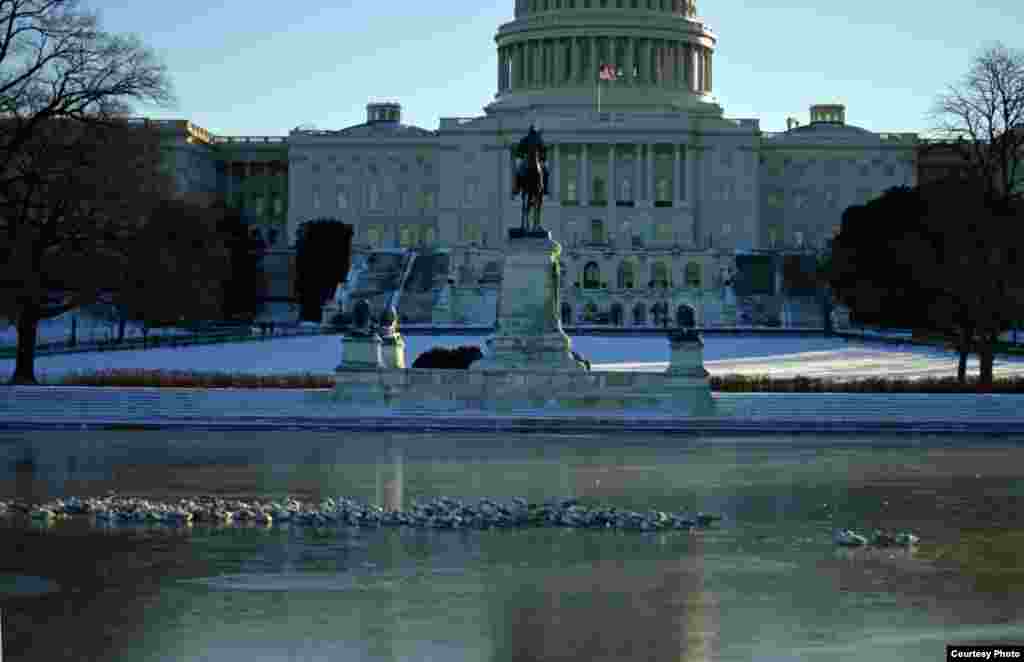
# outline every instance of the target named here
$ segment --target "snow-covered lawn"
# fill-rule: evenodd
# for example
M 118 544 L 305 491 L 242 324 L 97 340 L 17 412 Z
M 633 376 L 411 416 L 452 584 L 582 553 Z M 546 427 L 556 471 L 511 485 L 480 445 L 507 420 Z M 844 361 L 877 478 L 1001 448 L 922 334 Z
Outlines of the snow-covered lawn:
M 705 336 L 704 363 L 712 374 L 768 374 L 774 376 L 830 376 L 838 378 L 956 376 L 957 356 L 951 352 L 908 345 L 888 345 L 835 338 L 713 335 Z M 331 373 L 340 361 L 340 335 L 281 338 L 266 341 L 189 347 L 40 356 L 36 360 L 36 378 L 50 382 L 71 371 L 86 372 L 113 369 L 150 369 L 215 371 L 262 374 Z M 573 338 L 573 348 L 591 360 L 595 370 L 663 371 L 667 366 L 669 346 L 664 337 L 607 337 L 583 336 Z M 419 354 L 436 345 L 482 344 L 483 336 L 406 336 L 406 357 L 409 366 Z M 996 357 L 995 376 L 1024 375 L 1024 359 Z M 14 370 L 14 359 L 0 360 L 0 379 L 5 381 Z M 968 363 L 968 374 L 977 374 L 979 364 L 974 356 Z

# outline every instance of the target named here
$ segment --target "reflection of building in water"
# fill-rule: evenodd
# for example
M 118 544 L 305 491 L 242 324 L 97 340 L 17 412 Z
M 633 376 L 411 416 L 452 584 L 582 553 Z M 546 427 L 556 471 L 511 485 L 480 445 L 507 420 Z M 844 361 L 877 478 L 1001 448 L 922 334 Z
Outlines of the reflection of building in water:
M 387 510 L 394 511 L 403 510 L 404 477 L 403 452 L 399 449 L 393 449 L 386 457 L 378 461 L 376 468 L 376 497 L 375 504 Z
M 550 535 L 565 534 L 554 540 L 544 533 L 504 537 L 490 549 L 484 540 L 482 553 L 489 562 L 510 568 L 505 573 L 494 573 L 490 608 L 494 651 L 492 662 L 555 660 L 617 661 L 622 660 L 715 660 L 718 639 L 716 603 L 704 585 L 701 546 L 697 536 L 668 539 L 673 551 L 635 532 L 613 533 L 597 536 L 575 531 L 555 532 Z M 537 546 L 542 544 L 551 551 L 540 563 Z M 517 567 L 519 558 L 529 560 L 530 567 Z

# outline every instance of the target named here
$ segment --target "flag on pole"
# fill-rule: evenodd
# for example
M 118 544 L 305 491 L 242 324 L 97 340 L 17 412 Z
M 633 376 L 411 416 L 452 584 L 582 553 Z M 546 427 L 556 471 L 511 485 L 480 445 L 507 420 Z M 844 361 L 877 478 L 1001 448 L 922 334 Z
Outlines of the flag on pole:
M 614 80 L 617 78 L 618 74 L 614 65 L 610 64 L 601 64 L 599 72 L 599 78 L 602 80 Z

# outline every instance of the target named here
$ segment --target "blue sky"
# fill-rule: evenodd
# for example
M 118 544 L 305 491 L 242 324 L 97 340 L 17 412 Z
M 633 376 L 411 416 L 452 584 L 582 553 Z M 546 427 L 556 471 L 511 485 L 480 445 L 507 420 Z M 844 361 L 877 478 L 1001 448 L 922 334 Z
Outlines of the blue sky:
M 493 37 L 499 24 L 512 20 L 513 0 L 459 0 L 366 2 L 306 0 L 292 4 L 251 0 L 178 0 L 169 3 L 132 0 L 85 0 L 86 6 L 99 10 L 103 27 L 112 32 L 136 34 L 162 57 L 170 71 L 179 102 L 173 111 L 139 107 L 140 114 L 161 118 L 187 118 L 218 135 L 284 135 L 296 125 L 310 123 L 329 130 L 363 122 L 368 100 L 397 100 L 403 104 L 403 122 L 435 130 L 441 117 L 475 117 L 494 96 L 496 63 Z M 713 81 L 728 118 L 759 118 L 764 131 L 784 130 L 787 115 L 805 122 L 812 103 L 846 103 L 848 122 L 875 131 L 924 131 L 930 127 L 926 115 L 936 95 L 966 72 L 971 56 L 996 39 L 1013 48 L 1024 47 L 1024 4 L 1016 0 L 992 0 L 982 3 L 862 0 L 854 2 L 698 0 L 699 13 L 719 36 Z

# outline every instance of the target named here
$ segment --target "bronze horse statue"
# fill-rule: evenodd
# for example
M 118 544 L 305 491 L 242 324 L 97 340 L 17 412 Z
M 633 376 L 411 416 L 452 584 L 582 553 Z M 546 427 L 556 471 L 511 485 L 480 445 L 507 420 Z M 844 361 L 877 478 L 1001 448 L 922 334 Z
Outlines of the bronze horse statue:
M 516 172 L 513 187 L 513 194 L 521 195 L 522 203 L 521 231 L 541 231 L 541 212 L 544 196 L 548 194 L 549 171 L 546 166 L 546 148 L 540 135 L 531 124 L 528 135 L 521 140 L 515 151 L 515 155 L 522 160 Z M 534 211 L 532 224 L 528 229 L 529 213 L 531 209 Z

